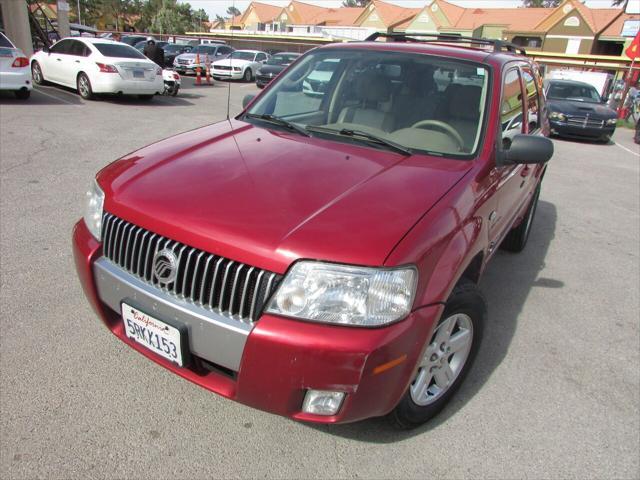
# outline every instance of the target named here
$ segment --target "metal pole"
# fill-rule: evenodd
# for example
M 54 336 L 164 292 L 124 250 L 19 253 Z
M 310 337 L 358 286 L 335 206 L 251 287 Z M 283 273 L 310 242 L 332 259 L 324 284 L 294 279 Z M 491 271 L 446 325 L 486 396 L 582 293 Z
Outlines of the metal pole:
M 78 23 L 82 25 L 81 11 L 80 0 L 77 0 L 78 19 Z
M 619 118 L 624 109 L 625 101 L 629 91 L 631 83 L 633 70 L 634 69 L 635 57 L 632 60 L 632 61 L 628 71 L 624 89 L 621 98 L 621 102 L 619 107 L 618 116 Z
M 0 0 L 0 4 L 4 23 L 5 33 L 14 44 L 19 48 L 28 56 L 34 53 L 28 14 L 27 3 L 23 0 Z
M 57 0 L 57 18 L 58 24 L 57 26 L 59 35 L 62 38 L 70 36 L 69 17 L 68 13 L 70 9 L 67 0 Z

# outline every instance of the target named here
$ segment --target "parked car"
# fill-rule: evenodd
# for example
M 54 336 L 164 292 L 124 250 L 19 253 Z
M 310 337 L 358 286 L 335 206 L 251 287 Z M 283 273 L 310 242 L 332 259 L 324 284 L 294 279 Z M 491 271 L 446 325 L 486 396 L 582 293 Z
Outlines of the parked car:
M 616 112 L 607 106 L 593 86 L 587 83 L 570 80 L 545 80 L 545 90 L 548 101 L 549 118 L 551 126 L 551 133 L 560 136 L 595 139 L 608 142 L 616 129 L 617 117 Z
M 147 41 L 146 40 L 136 43 L 134 46 L 138 51 L 143 52 L 146 45 L 147 45 Z M 169 43 L 165 41 L 158 41 L 157 43 L 156 41 L 156 45 L 164 50 L 165 48 Z
M 279 75 L 283 70 L 297 59 L 300 55 L 299 53 L 289 52 L 282 52 L 274 55 L 267 61 L 255 72 L 256 84 L 258 88 L 263 88 L 270 83 L 272 79 Z
M 133 46 L 139 43 L 140 42 L 146 42 L 147 38 L 147 36 L 143 35 L 124 35 L 126 36 L 122 36 L 120 42 L 124 43 L 128 45 Z
M 315 65 L 314 69 L 310 74 L 306 76 L 303 82 L 303 91 L 310 96 L 322 97 L 324 88 L 328 85 L 328 81 L 332 78 L 334 71 L 338 67 L 338 62 L 334 59 L 328 59 Z
M 190 52 L 194 48 L 190 45 L 186 45 L 172 44 L 170 43 L 164 46 L 163 45 L 165 63 L 165 67 L 169 68 L 173 67 L 176 56 L 181 54 Z
M 213 79 L 242 79 L 248 82 L 253 81 L 255 73 L 262 67 L 264 62 L 268 60 L 269 56 L 265 52 L 254 50 L 237 50 L 227 57 L 227 58 L 213 62 L 211 67 Z
M 164 89 L 162 69 L 134 48 L 125 44 L 98 38 L 64 38 L 48 49 L 36 52 L 31 58 L 31 70 L 34 83 L 39 84 L 50 82 L 76 89 L 83 99 L 92 99 L 97 94 L 109 93 L 114 94 L 137 95 L 142 99 L 149 100 L 157 93 L 161 93 Z
M 13 91 L 17 98 L 25 100 L 29 98 L 33 87 L 31 81 L 31 74 L 29 66 L 29 60 L 23 52 L 19 49 L 0 31 L 0 90 Z
M 330 44 L 307 52 L 256 98 L 246 97 L 244 111 L 238 117 L 175 136 L 129 154 L 101 170 L 89 188 L 85 217 L 74 226 L 73 247 L 77 271 L 87 297 L 107 328 L 126 344 L 167 369 L 207 389 L 250 406 L 303 421 L 326 423 L 350 422 L 388 414 L 402 427 L 415 427 L 436 415 L 454 395 L 475 359 L 487 318 L 487 307 L 477 281 L 499 246 L 515 252 L 524 249 L 531 231 L 547 163 L 554 151 L 549 138 L 545 101 L 536 64 L 497 41 L 474 39 L 470 44 L 493 48 L 469 48 L 464 37 L 441 44 L 436 36 L 423 43 L 404 34 L 375 34 L 369 38 L 390 37 L 395 41 Z M 336 66 L 315 97 L 304 92 L 303 82 L 326 61 Z M 436 84 L 435 74 L 454 72 L 446 86 Z M 446 107 L 436 111 L 423 107 L 440 98 Z M 521 133 L 504 132 L 500 125 L 510 125 Z M 407 124 L 407 112 L 419 115 Z M 425 91 L 428 81 L 438 89 Z M 525 121 L 510 121 L 521 114 Z
M 173 68 L 178 72 L 183 74 L 196 72 L 196 68 L 204 69 L 206 60 L 212 62 L 218 59 L 225 58 L 234 51 L 232 47 L 222 44 L 202 44 L 194 47 L 187 53 L 183 53 L 174 57 Z M 200 63 L 196 63 L 198 58 Z

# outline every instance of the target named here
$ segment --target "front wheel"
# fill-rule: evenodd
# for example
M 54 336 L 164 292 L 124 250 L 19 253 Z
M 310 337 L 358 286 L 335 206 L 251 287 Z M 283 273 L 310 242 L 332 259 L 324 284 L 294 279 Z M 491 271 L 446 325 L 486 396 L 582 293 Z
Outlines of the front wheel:
M 249 82 L 253 81 L 253 76 L 252 72 L 250 68 L 247 68 L 245 71 L 244 76 L 244 80 L 245 82 Z
M 89 78 L 85 73 L 79 73 L 77 80 L 77 90 L 79 94 L 83 99 L 88 100 L 93 100 L 94 96 Z
M 475 283 L 462 279 L 452 292 L 446 304 L 443 314 L 428 343 L 419 362 L 415 376 L 407 391 L 390 416 L 397 427 L 408 429 L 416 427 L 428 421 L 440 412 L 450 400 L 463 381 L 477 353 L 481 341 L 487 314 L 486 302 Z
M 177 96 L 180 88 L 178 85 L 175 85 L 173 88 L 173 89 L 170 94 L 174 97 Z

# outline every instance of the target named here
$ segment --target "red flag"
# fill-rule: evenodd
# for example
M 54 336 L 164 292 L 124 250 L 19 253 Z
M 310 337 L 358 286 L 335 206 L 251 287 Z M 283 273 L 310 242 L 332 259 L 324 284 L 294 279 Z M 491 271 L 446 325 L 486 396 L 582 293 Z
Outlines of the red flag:
M 625 50 L 625 54 L 630 58 L 633 60 L 640 57 L 640 30 L 636 35 L 634 39 L 627 49 Z

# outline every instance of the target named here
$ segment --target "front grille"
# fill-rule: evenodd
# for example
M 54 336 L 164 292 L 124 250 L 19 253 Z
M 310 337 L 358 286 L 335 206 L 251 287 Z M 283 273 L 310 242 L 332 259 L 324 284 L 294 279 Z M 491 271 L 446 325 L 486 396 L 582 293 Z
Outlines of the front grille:
M 189 64 L 189 60 L 182 59 L 178 59 L 178 64 L 183 65 L 187 65 Z
M 103 218 L 102 238 L 104 256 L 128 272 L 148 283 L 176 297 L 245 323 L 255 322 L 259 317 L 263 307 L 277 286 L 282 277 L 274 273 L 231 260 L 197 249 L 167 238 L 137 226 L 105 211 Z M 165 284 L 160 283 L 153 271 L 153 259 L 155 254 L 162 249 L 170 249 L 177 256 L 175 280 Z
M 586 116 L 569 116 L 567 119 L 567 124 L 569 125 L 583 127 L 594 127 L 601 128 L 604 124 L 604 120 L 592 119 Z
M 231 66 L 217 65 L 213 67 L 215 68 L 213 69 L 220 70 L 230 71 L 232 68 Z

